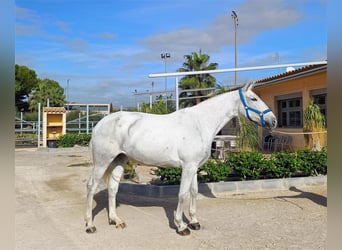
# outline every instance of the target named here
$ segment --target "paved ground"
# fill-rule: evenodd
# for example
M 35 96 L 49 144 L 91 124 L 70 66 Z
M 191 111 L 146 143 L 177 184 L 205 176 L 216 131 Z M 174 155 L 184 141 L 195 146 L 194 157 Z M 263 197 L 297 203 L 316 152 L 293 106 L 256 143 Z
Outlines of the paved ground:
M 176 197 L 162 199 L 128 195 L 121 192 L 118 197 L 118 214 L 126 223 L 128 227 L 124 230 L 115 228 L 107 224 L 107 195 L 104 184 L 95 197 L 96 203 L 94 210 L 97 233 L 90 235 L 85 233 L 84 216 L 85 208 L 86 182 L 91 171 L 89 153 L 81 147 L 73 150 L 32 150 L 28 149 L 16 150 L 15 156 L 16 166 L 16 185 L 15 189 L 16 197 L 16 210 L 15 225 L 16 249 L 326 249 L 327 235 L 327 194 L 326 185 L 300 187 L 289 190 L 281 190 L 262 192 L 248 192 L 237 194 L 224 193 L 215 198 L 201 195 L 198 200 L 198 216 L 202 226 L 202 231 L 192 231 L 191 236 L 183 237 L 176 234 L 173 222 L 173 213 L 177 203 Z

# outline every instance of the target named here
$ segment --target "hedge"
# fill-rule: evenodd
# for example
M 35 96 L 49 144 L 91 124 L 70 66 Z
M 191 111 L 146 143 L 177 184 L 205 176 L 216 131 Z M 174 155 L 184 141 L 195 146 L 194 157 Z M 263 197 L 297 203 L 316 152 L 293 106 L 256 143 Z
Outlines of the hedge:
M 256 151 L 227 154 L 225 161 L 223 161 L 216 159 L 211 159 L 199 168 L 198 173 L 198 178 L 199 182 L 212 182 L 238 180 L 247 180 L 266 179 L 283 178 L 304 176 L 327 175 L 327 150 L 315 151 L 305 149 L 294 152 L 276 152 L 266 156 L 261 153 Z M 181 168 L 159 168 L 155 170 L 155 174 L 160 177 L 164 184 L 179 184 L 181 176 Z
M 72 133 L 68 133 L 58 137 L 57 146 L 60 147 L 72 147 L 76 145 L 83 146 L 88 146 L 91 138 L 91 134 L 80 134 Z

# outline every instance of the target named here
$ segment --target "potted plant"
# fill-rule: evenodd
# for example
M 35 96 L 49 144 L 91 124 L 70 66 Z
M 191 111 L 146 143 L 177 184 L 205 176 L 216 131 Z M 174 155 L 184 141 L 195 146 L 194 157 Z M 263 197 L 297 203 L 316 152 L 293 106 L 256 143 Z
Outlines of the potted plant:
M 304 118 L 303 131 L 306 132 L 312 132 L 304 135 L 306 146 L 310 148 L 312 150 L 320 151 L 322 147 L 321 145 L 324 144 L 324 136 L 323 132 L 325 129 L 325 124 L 326 126 L 324 114 L 323 116 L 318 105 L 314 103 L 312 99 L 309 100 L 309 105 L 305 108 L 304 113 Z

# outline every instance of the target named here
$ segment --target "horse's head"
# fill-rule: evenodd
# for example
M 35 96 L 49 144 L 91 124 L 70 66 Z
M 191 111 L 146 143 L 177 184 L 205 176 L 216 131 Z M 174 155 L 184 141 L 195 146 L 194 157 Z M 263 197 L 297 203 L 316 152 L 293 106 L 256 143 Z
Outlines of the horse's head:
M 270 129 L 274 129 L 277 125 L 277 120 L 271 109 L 252 91 L 253 85 L 254 87 L 254 82 L 247 84 L 243 87 L 238 90 L 239 92 L 240 99 L 242 106 L 244 115 L 251 121 L 259 125 L 259 126 L 266 127 Z

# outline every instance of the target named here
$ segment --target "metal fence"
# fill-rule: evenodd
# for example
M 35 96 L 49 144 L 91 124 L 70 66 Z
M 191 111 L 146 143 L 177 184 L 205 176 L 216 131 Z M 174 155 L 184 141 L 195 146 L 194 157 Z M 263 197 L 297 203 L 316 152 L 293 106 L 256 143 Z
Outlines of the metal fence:
M 38 146 L 38 140 L 40 140 L 40 146 L 42 143 L 43 123 L 38 121 L 27 121 L 21 118 L 15 117 L 15 147 L 34 146 Z M 101 119 L 93 120 L 88 120 L 93 116 L 99 117 L 99 114 L 92 114 L 92 115 L 80 117 L 76 119 L 66 122 L 66 133 L 76 133 L 80 134 L 83 133 L 87 134 L 91 134 L 93 129 L 96 125 Z

